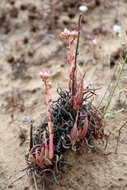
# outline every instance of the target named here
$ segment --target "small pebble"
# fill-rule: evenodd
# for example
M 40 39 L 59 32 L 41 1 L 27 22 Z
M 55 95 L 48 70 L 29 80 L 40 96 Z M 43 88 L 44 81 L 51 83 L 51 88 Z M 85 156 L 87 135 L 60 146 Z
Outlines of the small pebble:
M 13 188 L 13 184 L 9 184 L 8 187 L 9 188 Z
M 27 116 L 25 116 L 22 120 L 18 121 L 22 124 L 22 123 L 25 124 L 26 124 L 26 125 L 31 123 L 32 121 L 31 117 Z

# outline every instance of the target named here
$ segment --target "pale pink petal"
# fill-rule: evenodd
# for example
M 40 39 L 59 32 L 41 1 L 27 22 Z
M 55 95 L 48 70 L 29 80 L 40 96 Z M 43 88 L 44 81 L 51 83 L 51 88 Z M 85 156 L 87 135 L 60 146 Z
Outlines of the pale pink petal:
M 43 79 L 47 79 L 49 77 L 48 73 L 48 69 L 44 69 L 46 70 L 44 72 L 40 72 L 40 77 Z
M 78 36 L 78 31 L 75 30 L 71 32 L 71 35 L 74 36 Z

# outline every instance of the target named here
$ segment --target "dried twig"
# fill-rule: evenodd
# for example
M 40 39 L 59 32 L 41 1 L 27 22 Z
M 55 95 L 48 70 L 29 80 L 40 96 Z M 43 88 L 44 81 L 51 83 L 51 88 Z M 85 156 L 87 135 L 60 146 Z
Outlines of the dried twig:
M 21 179 L 26 176 L 26 173 L 22 175 L 17 178 L 8 185 L 8 187 L 11 187 L 13 184 Z
M 77 66 L 77 59 L 78 53 L 79 43 L 80 33 L 80 29 L 81 19 L 82 15 L 79 16 L 78 27 L 78 35 L 76 49 L 75 56 L 74 67 L 73 74 L 72 87 L 72 94 L 74 97 L 75 93 L 75 87 L 74 86 L 75 82 L 74 78 L 75 80 L 75 73 Z
M 117 140 L 116 149 L 115 150 L 115 154 L 117 154 L 119 144 L 121 132 L 122 129 L 126 126 L 127 122 L 127 121 L 120 127 L 119 132 L 119 134 Z
M 33 125 L 31 121 L 30 132 L 30 151 L 32 149 L 33 145 L 33 139 L 32 135 L 33 131 Z
M 31 120 L 30 131 L 30 151 L 33 146 L 33 124 Z
M 109 133 L 109 135 L 105 135 L 106 143 L 104 149 L 105 151 L 107 148 L 108 144 L 109 140 L 108 142 L 110 134 L 112 133 Z
M 34 181 L 35 189 L 36 190 L 38 190 L 36 177 L 35 174 L 34 170 L 33 173 L 32 171 Z
M 45 173 L 43 178 L 42 176 L 42 190 L 45 190 L 46 184 L 45 177 Z

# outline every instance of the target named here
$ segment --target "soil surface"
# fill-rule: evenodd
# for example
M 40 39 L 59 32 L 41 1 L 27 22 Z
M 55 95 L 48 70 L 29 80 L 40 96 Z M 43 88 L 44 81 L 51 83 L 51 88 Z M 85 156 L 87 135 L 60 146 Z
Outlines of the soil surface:
M 20 170 L 26 167 L 24 156 L 24 152 L 29 150 L 29 133 L 31 119 L 35 126 L 44 120 L 46 108 L 44 104 L 44 87 L 39 76 L 40 71 L 44 71 L 45 67 L 49 69 L 50 77 L 52 88 L 50 91 L 53 101 L 58 97 L 56 90 L 59 86 L 66 90 L 68 86 L 69 68 L 66 62 L 67 53 L 65 48 L 66 44 L 58 39 L 58 35 L 66 28 L 72 30 L 77 28 L 78 18 L 81 13 L 83 14 L 81 28 L 81 33 L 79 49 L 78 63 L 81 73 L 86 72 L 85 80 L 85 84 L 99 89 L 94 101 L 95 105 L 99 105 L 101 100 L 105 93 L 106 89 L 110 86 L 104 99 L 100 106 L 105 105 L 118 74 L 121 57 L 125 57 L 126 49 L 127 4 L 126 0 L 117 1 L 89 0 L 85 1 L 67 0 L 63 1 L 55 0 L 51 1 L 45 0 L 28 0 L 2 0 L 0 4 L 0 190 L 10 189 L 7 187 L 12 181 L 23 173 Z M 127 119 L 127 67 L 126 65 L 120 82 L 113 98 L 109 111 L 117 111 L 121 110 L 120 114 L 111 115 L 105 118 L 105 133 L 109 136 L 107 149 L 104 150 L 105 143 L 98 143 L 96 150 L 89 152 L 80 151 L 76 153 L 70 150 L 66 158 L 73 163 L 73 166 L 65 166 L 59 178 L 59 185 L 53 184 L 47 181 L 48 189 L 57 190 L 78 190 L 127 190 L 127 143 L 126 139 L 127 129 L 123 127 L 117 154 L 115 154 L 116 142 L 119 129 Z M 34 183 L 26 176 L 11 187 L 14 190 L 34 190 Z M 88 6 L 88 12 L 81 12 L 78 8 L 82 5 Z M 112 29 L 116 25 L 120 26 L 120 30 L 116 31 Z

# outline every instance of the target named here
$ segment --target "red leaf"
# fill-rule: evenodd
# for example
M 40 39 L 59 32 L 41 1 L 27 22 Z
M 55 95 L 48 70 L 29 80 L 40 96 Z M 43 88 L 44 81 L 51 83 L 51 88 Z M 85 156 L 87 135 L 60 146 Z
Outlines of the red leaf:
M 73 99 L 73 107 L 76 111 L 78 109 L 77 100 L 77 96 L 74 96 Z
M 40 159 L 40 157 L 38 151 L 38 147 L 36 150 L 36 161 L 37 165 L 43 169 L 46 167 L 42 164 L 42 163 Z
M 85 118 L 84 127 L 82 131 L 81 138 L 83 140 L 87 133 L 88 129 L 88 118 L 86 114 Z
M 71 132 L 71 138 L 73 141 L 76 137 L 77 133 L 77 121 L 75 121 L 73 128 Z

